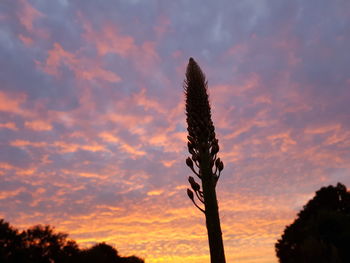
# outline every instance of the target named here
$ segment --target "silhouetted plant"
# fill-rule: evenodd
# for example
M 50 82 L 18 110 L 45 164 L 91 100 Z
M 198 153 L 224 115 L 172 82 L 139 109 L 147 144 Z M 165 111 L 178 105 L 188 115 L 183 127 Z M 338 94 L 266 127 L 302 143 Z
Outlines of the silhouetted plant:
M 18 230 L 11 227 L 9 223 L 4 221 L 3 219 L 0 219 L 0 262 L 20 262 L 23 257 L 22 252 L 23 254 L 23 246 L 22 237 L 18 232 Z
M 100 243 L 93 246 L 91 248 L 80 250 L 78 246 L 74 240 L 67 240 L 68 234 L 62 233 L 56 233 L 51 226 L 43 226 L 39 225 L 20 232 L 12 227 L 2 219 L 0 219 L 0 263 L 7 263 L 87 263 L 145 263 L 142 259 L 134 256 L 128 257 L 120 257 L 114 247 L 104 243 Z
M 338 183 L 336 187 L 332 186 L 324 187 L 317 191 L 315 197 L 304 206 L 303 210 L 298 213 L 298 216 L 292 224 L 286 227 L 280 240 L 276 244 L 276 253 L 280 263 L 292 263 L 296 262 L 301 263 L 343 263 L 350 262 L 350 194 L 343 184 Z
M 54 228 L 47 225 L 45 226 L 37 225 L 27 230 L 22 232 L 23 241 L 26 255 L 27 261 L 32 262 L 64 262 L 68 260 L 68 258 L 74 254 L 77 254 L 79 250 L 77 244 L 73 241 L 67 240 L 68 234 L 59 232 L 60 233 L 55 233 Z
M 213 263 L 225 263 L 225 258 L 224 249 L 215 187 L 222 171 L 224 167 L 223 163 L 217 156 L 219 149 L 218 139 L 216 139 L 215 129 L 211 117 L 211 110 L 208 98 L 207 89 L 207 83 L 205 76 L 200 68 L 193 58 L 190 58 L 186 72 L 186 79 L 184 85 L 186 100 L 186 110 L 188 129 L 188 150 L 191 156 L 186 159 L 186 164 L 201 181 L 201 187 L 191 175 L 188 180 L 192 189 L 187 189 L 188 196 L 196 207 L 205 214 L 207 227 L 211 261 Z M 204 205 L 204 209 L 199 206 L 195 201 L 195 197 Z
M 92 263 L 96 262 L 103 263 L 114 263 L 118 262 L 119 256 L 117 250 L 111 246 L 107 244 L 103 243 L 100 243 L 93 246 L 92 247 L 81 252 L 81 262 L 88 263 Z

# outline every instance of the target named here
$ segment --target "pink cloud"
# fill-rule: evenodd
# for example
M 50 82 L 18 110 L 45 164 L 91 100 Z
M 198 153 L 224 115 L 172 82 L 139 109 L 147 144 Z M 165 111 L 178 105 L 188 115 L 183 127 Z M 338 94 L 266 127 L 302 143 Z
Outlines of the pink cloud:
M 53 128 L 51 124 L 45 121 L 41 120 L 35 120 L 33 121 L 25 121 L 25 127 L 26 127 L 33 130 L 38 131 L 49 131 Z
M 79 18 L 83 21 L 83 26 L 85 30 L 84 38 L 91 43 L 95 44 L 99 54 L 103 56 L 109 53 L 114 53 L 119 55 L 123 57 L 130 55 L 136 47 L 134 40 L 131 36 L 125 36 L 119 33 L 115 25 L 107 24 L 104 25 L 101 31 L 94 31 L 90 23 L 79 14 Z
M 121 150 L 129 154 L 129 157 L 135 158 L 139 156 L 143 156 L 146 155 L 146 152 L 141 150 L 140 151 L 141 145 L 135 146 L 133 146 L 118 137 L 114 134 L 107 132 L 103 132 L 98 135 L 105 141 L 111 143 L 116 143 L 120 145 Z
M 153 28 L 156 33 L 156 34 L 158 37 L 162 37 L 165 33 L 169 32 L 171 23 L 170 19 L 166 16 L 164 15 L 160 15 L 162 16 L 159 16 L 157 20 L 158 20 L 156 25 Z
M 85 71 L 77 72 L 77 76 L 87 80 L 98 79 L 104 80 L 110 82 L 118 82 L 122 79 L 119 76 L 112 72 L 101 68 L 96 68 L 89 70 Z
M 29 37 L 25 36 L 21 34 L 19 34 L 18 37 L 22 42 L 24 45 L 28 47 L 32 45 L 33 43 L 33 39 Z
M 62 153 L 76 152 L 76 151 L 80 149 L 93 152 L 97 152 L 104 151 L 102 152 L 109 151 L 104 147 L 106 146 L 94 142 L 87 144 L 83 144 L 73 143 L 62 141 L 57 141 L 52 144 L 52 145 L 60 149 L 59 151 Z
M 26 140 L 22 140 L 18 139 L 13 141 L 12 142 L 11 140 L 10 145 L 17 147 L 25 147 L 29 146 L 34 147 L 46 147 L 48 144 L 45 142 L 34 142 Z
M 320 124 L 322 125 L 311 126 L 307 127 L 304 132 L 307 134 L 321 134 L 334 131 L 338 131 L 341 129 L 341 125 L 339 124 Z
M 27 31 L 32 32 L 34 29 L 33 24 L 35 21 L 36 20 L 42 17 L 44 17 L 44 14 L 43 14 L 32 6 L 33 5 L 30 5 L 28 1 L 24 0 L 20 0 L 21 6 L 21 8 L 17 14 L 20 22 L 27 30 Z
M 25 116 L 30 114 L 29 113 L 22 109 L 21 106 L 26 100 L 27 96 L 25 94 L 21 93 L 22 94 L 14 93 L 9 93 L 2 91 L 0 91 L 0 111 L 21 115 Z
M 48 57 L 44 63 L 36 62 L 40 69 L 41 69 L 48 74 L 60 77 L 60 66 L 62 65 L 66 66 L 73 71 L 78 79 L 88 80 L 97 79 L 104 80 L 110 82 L 118 82 L 122 79 L 118 75 L 113 72 L 104 69 L 99 66 L 99 63 L 97 63 L 91 59 L 83 57 L 79 57 L 75 54 L 64 50 L 62 46 L 58 43 L 54 43 L 53 48 L 48 51 Z
M 168 111 L 167 110 L 163 108 L 165 107 L 157 100 L 151 98 L 146 95 L 147 90 L 144 87 L 140 92 L 136 93 L 132 96 L 132 99 L 136 105 L 141 106 L 146 110 L 146 111 L 151 109 L 164 114 Z
M 15 123 L 11 122 L 8 122 L 4 123 L 0 123 L 0 130 L 1 128 L 5 128 L 15 131 L 19 130 L 18 129 Z
M 137 69 L 141 72 L 145 72 L 149 73 L 155 67 L 155 63 L 159 62 L 160 57 L 156 50 L 157 43 L 154 41 L 145 40 L 141 45 L 137 45 L 133 37 L 129 35 L 121 34 L 118 26 L 108 23 L 104 23 L 99 30 L 94 29 L 89 21 L 80 14 L 79 12 L 78 17 L 83 24 L 84 31 L 83 37 L 91 44 L 95 46 L 100 56 L 104 56 L 109 53 L 112 54 L 116 54 L 122 57 L 131 59 Z

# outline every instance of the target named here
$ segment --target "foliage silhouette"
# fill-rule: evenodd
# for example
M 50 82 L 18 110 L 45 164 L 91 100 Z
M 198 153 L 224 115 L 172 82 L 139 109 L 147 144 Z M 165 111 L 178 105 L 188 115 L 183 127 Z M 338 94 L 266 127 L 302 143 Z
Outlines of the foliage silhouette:
M 211 111 L 207 91 L 207 82 L 205 76 L 200 68 L 193 58 L 190 58 L 186 72 L 186 78 L 184 86 L 186 98 L 186 112 L 188 128 L 188 150 L 191 156 L 186 159 L 186 163 L 192 171 L 202 182 L 200 186 L 191 175 L 188 180 L 192 189 L 187 189 L 188 196 L 196 207 L 205 214 L 209 243 L 211 263 L 225 263 L 225 256 L 220 223 L 218 204 L 215 189 L 217 182 L 224 167 L 223 163 L 217 156 L 219 149 L 218 141 L 216 138 L 215 129 L 211 117 Z M 199 206 L 195 200 L 195 196 L 200 202 L 204 204 L 204 209 Z
M 280 263 L 292 263 L 296 262 L 301 263 L 310 263 L 314 262 L 321 263 L 341 263 L 350 262 L 350 194 L 342 183 L 338 183 L 337 186 L 332 186 L 324 187 L 317 191 L 315 197 L 304 206 L 303 210 L 299 212 L 297 219 L 290 225 L 286 227 L 281 239 L 275 244 L 276 253 Z
M 68 239 L 68 234 L 59 232 L 57 234 L 52 226 L 44 226 L 38 225 L 20 232 L 2 219 L 0 219 L 0 263 L 15 263 L 19 262 L 24 263 L 93 263 L 97 262 L 102 263 L 144 263 L 144 260 L 134 256 L 128 257 L 123 257 L 119 256 L 117 250 L 108 244 L 102 243 L 97 244 L 87 249 L 80 249 L 75 241 Z
M 0 219 L 0 262 L 20 262 L 23 257 L 22 253 L 23 245 L 22 237 L 18 232 L 17 230 L 12 227 L 6 222 L 2 219 Z
M 71 256 L 75 255 L 79 252 L 77 244 L 73 241 L 67 239 L 68 235 L 64 233 L 55 233 L 53 228 L 49 226 L 45 226 L 37 225 L 27 230 L 22 232 L 22 238 L 24 246 L 24 253 L 28 262 L 40 262 L 44 263 L 49 262 L 66 262 Z

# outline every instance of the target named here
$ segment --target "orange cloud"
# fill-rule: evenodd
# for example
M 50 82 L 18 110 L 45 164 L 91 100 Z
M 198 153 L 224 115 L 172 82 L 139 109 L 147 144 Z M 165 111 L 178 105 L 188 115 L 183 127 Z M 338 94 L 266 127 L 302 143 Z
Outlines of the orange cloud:
M 2 162 L 2 164 L 0 161 L 0 170 L 4 170 L 0 171 L 0 175 L 2 174 L 6 174 L 3 171 L 13 171 L 16 175 L 33 175 L 37 170 L 37 168 L 35 167 L 24 168 L 22 167 L 17 167 L 7 163 Z
M 185 146 L 186 144 L 186 139 L 187 133 L 185 132 L 174 132 L 170 129 L 163 130 L 163 129 L 151 134 L 147 136 L 143 136 L 142 139 L 144 142 L 154 147 L 163 147 L 163 151 L 168 152 L 178 152 L 183 151 L 184 144 Z
M 33 142 L 25 140 L 14 140 L 16 141 L 11 141 L 10 144 L 11 146 L 20 147 L 25 147 L 29 146 L 34 147 L 46 147 L 48 144 L 45 142 Z
M 62 153 L 72 152 L 76 152 L 77 150 L 82 149 L 88 151 L 94 152 L 103 151 L 107 151 L 103 145 L 100 145 L 96 143 L 89 144 L 83 145 L 74 143 L 70 143 L 62 141 L 57 141 L 52 144 L 52 145 L 56 147 L 60 148 Z
M 17 190 L 8 191 L 4 190 L 0 191 L 0 200 L 5 199 L 16 196 L 17 195 L 21 192 L 25 190 L 22 186 L 21 188 L 15 189 Z
M 16 171 L 16 174 L 19 175 L 25 175 L 29 176 L 27 175 L 32 175 L 36 172 L 36 168 L 29 168 L 27 169 L 20 169 Z
M 7 122 L 5 123 L 0 123 L 0 128 L 6 128 L 12 130 L 17 131 L 18 129 L 15 123 L 11 122 Z
M 147 195 L 150 196 L 156 196 L 160 195 L 165 191 L 163 190 L 154 190 L 147 192 Z
M 103 132 L 99 134 L 99 138 L 100 136 L 104 141 L 109 142 L 116 143 L 120 142 L 120 139 L 111 133 L 107 132 Z
M 12 165 L 4 162 L 0 162 L 0 169 L 7 170 L 11 170 L 16 168 Z
M 166 113 L 166 111 L 163 106 L 160 102 L 154 99 L 152 99 L 146 96 L 146 89 L 142 89 L 141 91 L 133 95 L 133 98 L 132 98 L 135 102 L 135 104 L 141 106 L 146 110 L 152 109 L 158 112 L 162 113 Z
M 79 172 L 81 173 L 78 173 L 79 176 L 89 178 L 94 178 L 103 179 L 107 177 L 109 176 L 107 176 L 95 173 Z
M 52 130 L 52 125 L 49 123 L 42 120 L 37 120 L 33 121 L 26 121 L 25 123 L 25 127 L 26 127 L 33 130 L 38 131 L 48 131 Z
M 169 160 L 165 161 L 167 160 L 163 160 L 161 161 L 164 166 L 167 167 L 172 167 L 174 164 L 175 162 L 176 164 L 176 160 Z
M 25 102 L 26 100 L 26 96 L 23 94 L 9 94 L 2 91 L 0 91 L 0 111 L 18 114 L 21 115 L 27 115 L 27 113 L 23 110 L 21 108 L 21 104 Z
M 142 156 L 146 154 L 146 152 L 139 149 L 141 146 L 139 145 L 135 147 L 127 143 L 118 137 L 108 132 L 103 132 L 99 134 L 99 137 L 103 139 L 104 141 L 113 143 L 117 143 L 119 144 L 121 149 L 127 153 L 132 155 L 133 157 L 134 158 L 138 156 Z

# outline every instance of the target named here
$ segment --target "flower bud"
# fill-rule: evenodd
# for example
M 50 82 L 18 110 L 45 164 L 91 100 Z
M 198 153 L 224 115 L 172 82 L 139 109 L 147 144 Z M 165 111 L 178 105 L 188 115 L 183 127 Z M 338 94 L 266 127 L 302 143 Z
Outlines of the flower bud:
M 194 151 L 193 143 L 190 142 L 190 140 L 187 144 L 188 150 L 190 153 L 193 153 Z
M 218 167 L 219 172 L 220 172 L 224 169 L 224 165 L 222 161 L 221 161 Z
M 194 178 L 191 176 L 189 176 L 188 180 L 191 185 L 191 187 L 194 191 L 198 191 L 200 190 L 200 186 L 199 184 L 195 182 Z
M 189 189 L 187 189 L 187 193 L 188 197 L 192 200 L 194 199 L 194 195 L 192 191 Z
M 219 148 L 218 144 L 213 144 L 211 148 L 211 155 L 213 156 L 219 152 Z
M 209 139 L 210 141 L 214 139 L 216 135 L 214 131 L 211 131 L 210 134 Z
M 193 168 L 193 162 L 191 158 L 189 156 L 186 160 L 187 167 L 188 166 L 191 168 Z

